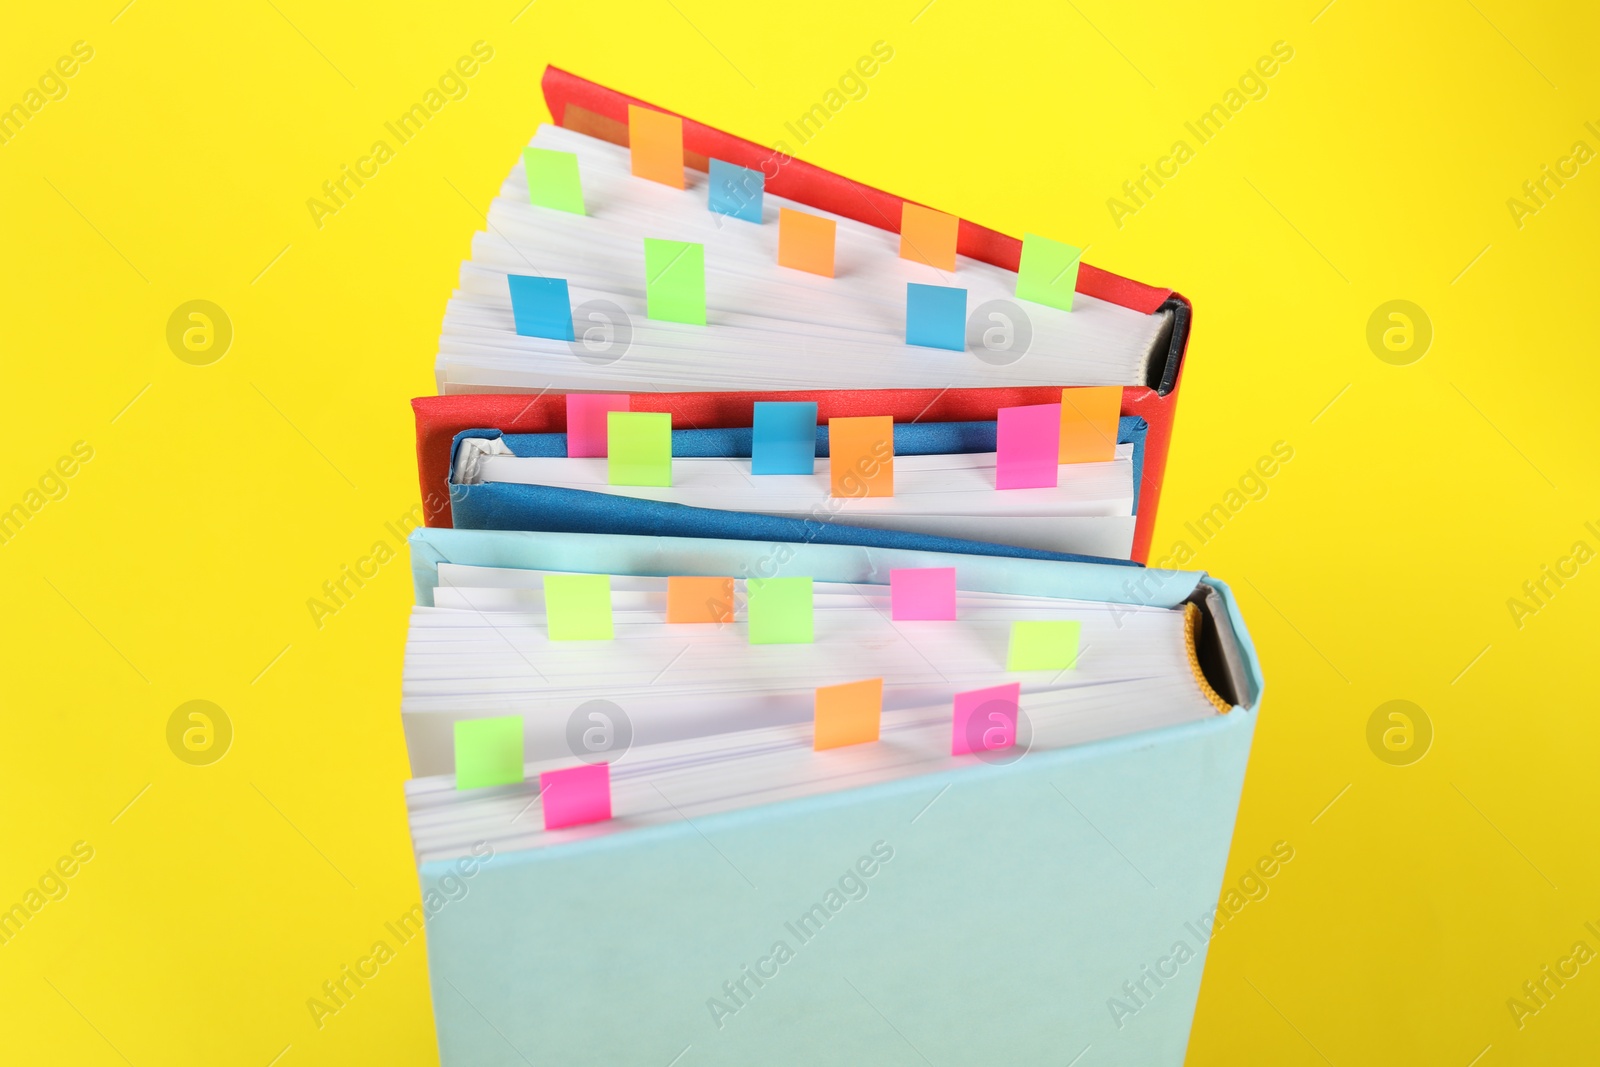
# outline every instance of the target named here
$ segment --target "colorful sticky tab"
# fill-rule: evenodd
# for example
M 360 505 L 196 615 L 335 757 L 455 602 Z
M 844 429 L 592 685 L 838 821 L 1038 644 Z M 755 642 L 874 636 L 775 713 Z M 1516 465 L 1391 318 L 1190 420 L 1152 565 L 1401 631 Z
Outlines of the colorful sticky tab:
M 607 453 L 607 423 L 609 411 L 629 411 L 630 399 L 629 394 L 566 394 L 566 432 L 568 457 L 605 457 Z
M 585 574 L 550 574 L 543 577 L 543 584 L 548 636 L 551 641 L 588 640 L 611 640 L 614 636 L 609 576 Z
M 901 239 L 898 253 L 901 258 L 949 271 L 956 269 L 958 217 L 908 202 L 904 202 L 902 210 Z
M 954 694 L 952 755 L 979 753 L 1012 747 L 1016 740 L 1018 712 L 1020 701 L 1020 682 Z
M 818 404 L 814 402 L 776 402 L 756 401 L 754 405 L 752 441 L 752 475 L 813 474 L 815 470 Z
M 813 595 L 813 581 L 811 577 L 782 577 L 769 579 L 750 579 L 747 584 L 747 610 L 750 644 L 808 644 L 814 642 Z
M 1059 463 L 1106 462 L 1113 460 L 1118 436 L 1123 387 L 1118 386 L 1064 388 L 1062 394 L 1059 451 Z
M 1015 290 L 1017 297 L 1064 310 L 1071 311 L 1082 249 L 1033 234 L 1025 234 Z
M 525 276 L 512 274 L 507 276 L 516 334 L 523 336 L 531 336 L 568 341 L 574 340 L 574 329 L 567 281 L 563 279 Z
M 1010 671 L 1039 670 L 1062 670 L 1075 668 L 1078 655 L 1081 622 L 1077 620 L 1049 620 L 1045 621 L 1016 621 L 1011 624 L 1006 669 Z
M 628 118 L 631 171 L 633 175 L 656 181 L 680 189 L 685 188 L 682 118 L 652 109 L 630 104 L 628 108 Z
M 835 497 L 888 497 L 894 495 L 894 448 L 893 419 L 889 416 L 829 418 L 829 439 L 831 495 Z
M 764 176 L 761 171 L 743 167 L 713 158 L 709 160 L 708 210 L 758 224 L 762 222 L 762 202 L 764 187 Z
M 612 815 L 609 763 L 599 762 L 541 773 L 539 779 L 545 830 L 551 830 L 609 820 Z
M 835 273 L 835 249 L 836 221 L 785 208 L 780 208 L 778 261 L 780 265 L 832 278 Z
M 672 431 L 670 413 L 610 411 L 607 415 L 608 484 L 665 487 L 671 486 Z
M 706 291 L 704 261 L 704 248 L 703 244 L 645 238 L 647 316 L 652 319 L 702 325 L 706 324 Z
M 814 750 L 818 751 L 879 740 L 882 704 L 883 678 L 820 687 L 815 690 L 814 713 Z
M 573 153 L 529 146 L 524 149 L 524 167 L 530 204 L 586 215 L 581 187 L 578 157 Z
M 519 783 L 524 780 L 524 729 L 521 715 L 461 720 L 454 723 L 454 745 L 456 784 L 458 790 Z
M 1049 404 L 1000 408 L 997 415 L 996 489 L 1055 487 L 1059 482 L 1059 436 L 1061 424 L 1061 404 Z
M 891 619 L 895 621 L 926 620 L 948 621 L 956 619 L 956 571 L 954 567 L 939 568 L 894 568 L 890 570 Z
M 667 623 L 730 623 L 734 621 L 734 579 L 729 577 L 670 576 L 667 580 Z
M 915 345 L 961 351 L 965 350 L 965 336 L 967 289 L 907 282 L 906 315 L 906 343 Z

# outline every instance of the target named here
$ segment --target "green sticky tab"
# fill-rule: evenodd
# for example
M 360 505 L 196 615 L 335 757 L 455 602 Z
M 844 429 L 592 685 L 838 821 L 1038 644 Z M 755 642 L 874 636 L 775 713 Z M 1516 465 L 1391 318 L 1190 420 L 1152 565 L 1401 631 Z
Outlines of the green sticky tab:
M 530 203 L 535 205 L 562 210 L 581 215 L 586 214 L 582 193 L 577 155 L 568 152 L 529 147 L 524 149 L 524 164 Z
M 608 484 L 619 485 L 671 487 L 672 416 L 668 413 L 611 411 L 607 415 Z
M 1006 669 L 1011 671 L 1032 670 L 1061 670 L 1074 668 L 1078 656 L 1081 622 L 1076 620 L 1053 620 L 1049 621 L 1015 621 L 1011 626 Z
M 749 579 L 747 609 L 749 640 L 750 644 L 814 643 L 813 604 L 813 581 L 810 576 L 766 579 Z
M 609 580 L 607 575 L 570 574 L 566 575 L 546 575 L 543 580 L 548 636 L 553 641 L 590 640 L 612 640 L 614 635 Z
M 524 732 L 522 716 L 513 716 L 461 720 L 454 723 L 454 742 L 456 785 L 458 790 L 524 782 Z
M 1016 297 L 1065 310 L 1071 311 L 1082 252 L 1079 248 L 1032 234 L 1025 234 L 1015 291 Z
M 644 238 L 647 291 L 647 317 L 654 319 L 704 325 L 706 321 L 706 300 L 704 258 L 704 248 L 702 244 Z

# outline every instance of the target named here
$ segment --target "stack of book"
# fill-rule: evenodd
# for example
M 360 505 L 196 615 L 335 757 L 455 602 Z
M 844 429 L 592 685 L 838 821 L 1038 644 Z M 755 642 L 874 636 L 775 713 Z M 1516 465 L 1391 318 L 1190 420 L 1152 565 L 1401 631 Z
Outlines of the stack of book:
M 410 538 L 417 596 L 406 648 L 402 716 L 414 777 L 405 789 L 424 898 L 440 1055 L 444 1063 L 989 1063 L 1182 1061 L 1205 955 L 1188 931 L 1215 910 L 1262 686 L 1255 653 L 1227 586 L 1204 573 L 1146 569 L 1191 314 L 1183 297 L 1081 264 L 1076 247 L 1031 234 L 1019 241 L 778 154 L 550 68 L 543 82 L 551 114 L 499 191 L 446 311 L 436 367 L 441 396 L 414 400 L 426 525 Z

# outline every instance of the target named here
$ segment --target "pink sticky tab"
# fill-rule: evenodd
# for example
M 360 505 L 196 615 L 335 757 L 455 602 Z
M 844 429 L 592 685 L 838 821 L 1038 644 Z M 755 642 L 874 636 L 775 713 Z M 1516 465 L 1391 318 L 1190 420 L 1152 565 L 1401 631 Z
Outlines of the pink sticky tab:
M 952 755 L 960 755 L 992 751 L 1012 747 L 1016 741 L 1018 710 L 1020 699 L 1020 682 L 954 694 Z
M 540 773 L 540 785 L 545 829 L 550 830 L 608 820 L 612 817 L 609 764 L 602 762 Z
M 607 457 L 607 416 L 610 411 L 630 411 L 630 397 L 626 394 L 568 394 L 566 398 L 567 457 Z
M 996 489 L 1053 487 L 1058 486 L 1061 404 L 1054 404 L 1003 408 L 998 411 Z
M 956 573 L 954 567 L 942 568 L 906 568 L 890 570 L 891 616 L 892 620 L 954 620 L 956 616 Z

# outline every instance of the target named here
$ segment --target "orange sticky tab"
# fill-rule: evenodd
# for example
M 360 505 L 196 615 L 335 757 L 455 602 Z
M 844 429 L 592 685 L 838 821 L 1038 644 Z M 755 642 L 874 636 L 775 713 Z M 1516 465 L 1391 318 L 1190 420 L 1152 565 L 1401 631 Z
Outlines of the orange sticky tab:
M 734 619 L 734 578 L 673 576 L 667 579 L 667 623 L 732 623 Z
M 836 221 L 785 208 L 780 209 L 778 264 L 828 277 L 834 277 Z
M 835 497 L 892 497 L 894 493 L 894 455 L 893 418 L 888 416 L 829 418 L 829 427 L 831 495 Z
M 628 109 L 629 119 L 629 139 L 632 174 L 681 189 L 685 188 L 682 118 L 652 109 L 630 104 Z
M 880 731 L 883 678 L 822 687 L 815 689 L 814 722 L 814 750 L 818 751 L 879 740 Z
M 1059 463 L 1106 462 L 1114 460 L 1123 388 L 1118 386 L 1066 388 L 1062 392 L 1059 452 Z
M 903 205 L 901 236 L 899 254 L 900 258 L 929 265 L 940 269 L 954 271 L 956 266 L 958 219 L 954 216 L 905 201 Z

